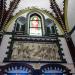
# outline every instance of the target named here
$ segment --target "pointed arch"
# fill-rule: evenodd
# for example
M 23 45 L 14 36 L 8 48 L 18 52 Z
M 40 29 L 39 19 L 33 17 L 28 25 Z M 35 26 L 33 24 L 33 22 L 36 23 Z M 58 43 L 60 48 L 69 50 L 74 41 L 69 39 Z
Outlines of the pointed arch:
M 64 32 L 61 26 L 57 21 L 50 13 L 49 11 L 41 9 L 35 8 L 28 8 L 24 9 L 19 12 L 13 17 L 12 17 L 8 23 L 4 26 L 3 30 L 6 31 L 7 31 L 8 28 L 11 24 L 13 22 L 21 15 L 25 13 L 34 11 L 39 12 L 40 12 L 46 15 L 53 20 L 56 25 L 58 26 L 62 33 L 63 35 L 64 33 Z
M 30 29 L 35 29 L 35 31 L 33 31 L 33 33 L 36 32 L 35 35 L 36 33 L 36 37 L 38 33 L 38 37 L 39 36 L 45 35 L 45 30 L 44 23 L 45 25 L 44 20 L 45 19 L 43 15 L 44 14 L 39 13 L 41 12 L 31 11 L 33 12 L 29 12 L 27 16 L 28 20 L 28 34 L 29 32 L 30 34 Z M 36 27 L 32 24 L 34 23 L 34 25 L 36 21 Z M 35 19 L 36 17 L 36 20 Z M 38 31 L 38 32 L 37 33 L 37 31 Z M 32 35 L 33 35 L 34 34 L 32 34 Z M 31 31 L 32 32 L 32 30 Z

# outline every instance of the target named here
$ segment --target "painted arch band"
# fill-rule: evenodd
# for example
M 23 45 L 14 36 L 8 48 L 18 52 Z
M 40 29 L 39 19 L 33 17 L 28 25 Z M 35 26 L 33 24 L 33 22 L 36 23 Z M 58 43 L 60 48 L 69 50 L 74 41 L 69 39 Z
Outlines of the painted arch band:
M 12 17 L 10 21 L 6 24 L 5 25 L 3 29 L 3 30 L 8 31 L 6 30 L 10 27 L 11 23 L 13 23 L 19 16 L 28 12 L 34 12 L 34 11 L 42 13 L 46 15 L 51 19 L 54 21 L 54 22 L 59 28 L 63 35 L 64 33 L 64 32 L 62 28 L 61 27 L 61 26 L 57 21 L 50 13 L 50 12 L 46 10 L 42 10 L 37 8 L 29 8 L 22 10 L 19 12 L 13 17 Z
M 41 66 L 40 67 L 38 70 L 34 69 L 33 66 L 29 65 L 30 64 L 20 63 L 10 63 L 12 64 L 8 64 L 6 65 L 1 67 L 2 71 L 3 72 L 0 71 L 1 74 L 4 75 L 35 75 L 38 71 L 38 75 L 70 75 L 69 70 L 68 68 L 62 65 L 58 64 L 48 64 Z

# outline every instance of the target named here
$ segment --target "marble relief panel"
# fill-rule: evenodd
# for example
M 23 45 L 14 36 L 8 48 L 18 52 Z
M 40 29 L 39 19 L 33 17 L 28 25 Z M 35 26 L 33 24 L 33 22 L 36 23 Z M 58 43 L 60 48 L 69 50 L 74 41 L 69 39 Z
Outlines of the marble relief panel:
M 60 56 L 58 52 L 59 48 L 58 50 L 58 47 L 56 43 L 52 44 L 48 43 L 40 43 L 42 42 L 38 43 L 31 43 L 19 42 L 15 42 L 13 46 L 13 50 L 11 58 L 12 61 L 60 61 Z

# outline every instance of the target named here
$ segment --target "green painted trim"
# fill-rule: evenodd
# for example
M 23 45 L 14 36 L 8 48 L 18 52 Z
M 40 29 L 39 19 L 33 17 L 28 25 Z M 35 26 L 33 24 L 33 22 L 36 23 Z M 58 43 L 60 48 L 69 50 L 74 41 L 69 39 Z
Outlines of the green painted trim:
M 56 25 L 58 25 L 58 26 L 60 29 L 63 35 L 64 33 L 64 32 L 61 26 L 56 19 L 52 16 L 50 12 L 46 10 L 40 9 L 34 7 L 32 8 L 27 8 L 20 11 L 13 17 L 11 18 L 9 22 L 5 25 L 4 26 L 3 30 L 7 31 L 8 28 L 11 24 L 12 23 L 21 15 L 28 12 L 34 12 L 32 11 L 40 12 L 46 15 L 51 19 L 53 20 Z
M 67 31 L 68 33 L 70 30 L 70 28 L 68 22 L 68 0 L 64 0 L 64 18 Z

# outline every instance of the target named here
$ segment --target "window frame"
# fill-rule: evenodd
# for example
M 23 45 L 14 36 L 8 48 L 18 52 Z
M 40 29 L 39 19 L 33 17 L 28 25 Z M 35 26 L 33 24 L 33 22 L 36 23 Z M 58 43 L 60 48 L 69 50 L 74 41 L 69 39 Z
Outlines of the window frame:
M 33 11 L 27 14 L 29 15 L 27 15 L 28 21 L 28 27 L 27 25 L 28 29 L 27 27 L 27 32 L 29 36 L 38 36 L 40 35 L 30 35 L 30 18 L 31 16 L 36 14 L 37 15 L 41 17 L 41 23 L 42 35 L 41 36 L 44 36 L 46 32 L 45 29 L 44 16 L 40 13 L 36 11 L 37 12 L 33 12 Z
M 34 28 L 32 29 L 38 28 L 39 30 L 39 27 L 41 31 L 41 35 L 34 34 L 34 36 L 42 36 L 43 35 L 42 22 L 41 16 L 40 18 L 38 14 L 34 14 L 30 16 L 29 22 L 29 33 L 32 37 L 33 35 L 30 34 L 30 29 Z M 40 22 L 41 26 L 35 27 L 31 27 L 31 24 L 30 24 L 32 21 L 36 21 Z M 33 17 L 36 16 L 39 18 L 41 19 L 39 20 L 31 20 L 32 16 Z

